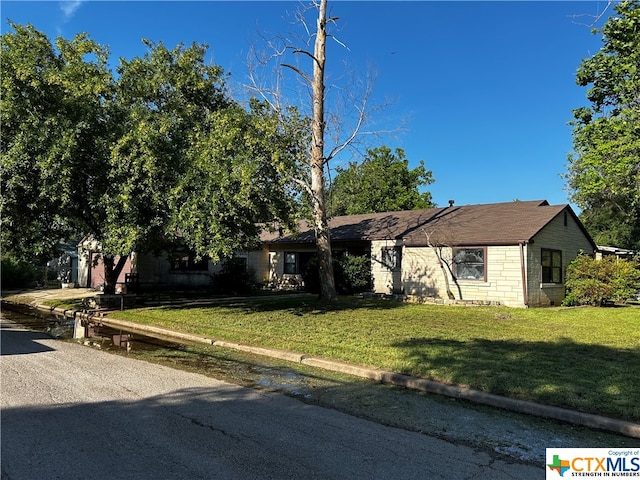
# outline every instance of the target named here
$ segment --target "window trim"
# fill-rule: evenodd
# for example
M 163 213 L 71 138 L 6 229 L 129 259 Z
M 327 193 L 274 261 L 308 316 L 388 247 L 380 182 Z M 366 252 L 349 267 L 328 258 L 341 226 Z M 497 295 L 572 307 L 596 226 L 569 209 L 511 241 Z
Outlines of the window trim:
M 452 247 L 452 270 L 456 281 L 482 282 L 486 283 L 488 281 L 487 272 L 487 246 L 466 246 L 464 247 Z M 458 263 L 455 261 L 456 253 L 461 250 L 481 250 L 483 257 L 483 277 L 475 279 L 467 278 L 461 278 L 458 276 L 457 267 Z
M 562 285 L 564 282 L 563 267 L 562 254 L 562 250 L 558 249 L 545 248 L 541 248 L 540 260 L 541 274 L 541 283 L 545 284 Z M 545 253 L 549 253 L 551 262 L 549 266 L 543 265 L 544 257 L 543 259 Z M 554 253 L 559 253 L 559 265 L 556 266 L 553 261 Z M 554 271 L 557 270 L 559 277 L 559 281 L 554 281 Z M 545 277 L 545 270 L 547 274 Z
M 294 275 L 299 274 L 299 257 L 298 252 L 286 251 L 285 250 L 283 260 L 283 274 L 288 275 Z M 287 258 L 289 255 L 293 255 L 294 259 L 294 263 L 287 262 Z M 293 265 L 293 272 L 287 272 L 287 265 Z
M 402 257 L 402 246 L 383 246 L 381 249 L 381 256 L 382 264 L 388 269 L 392 272 L 396 272 L 401 271 Z M 389 255 L 392 251 L 393 253 Z

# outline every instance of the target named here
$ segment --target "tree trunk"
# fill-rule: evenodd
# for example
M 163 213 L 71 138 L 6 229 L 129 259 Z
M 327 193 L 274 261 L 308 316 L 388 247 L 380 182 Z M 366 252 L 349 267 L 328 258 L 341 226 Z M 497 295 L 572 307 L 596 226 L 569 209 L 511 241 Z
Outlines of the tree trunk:
M 127 256 L 119 256 L 117 264 L 113 256 L 102 255 L 102 259 L 104 268 L 104 277 L 105 281 L 104 288 L 104 293 L 109 294 L 114 294 L 117 281 L 127 260 Z
M 445 284 L 446 292 L 449 300 L 455 300 L 455 296 L 451 290 L 449 280 L 449 276 L 447 270 L 445 269 L 444 262 L 442 256 L 437 247 L 431 246 L 437 258 L 438 263 L 442 273 Z M 449 269 L 448 264 L 446 269 Z
M 326 16 L 327 0 L 322 0 L 319 7 L 314 54 L 313 89 L 312 143 L 310 164 L 311 170 L 311 184 L 316 240 L 319 263 L 320 289 L 320 300 L 334 301 L 337 297 L 335 285 L 329 229 L 326 212 L 325 178 L 324 169 L 325 162 L 324 151 L 324 79 L 326 36 Z

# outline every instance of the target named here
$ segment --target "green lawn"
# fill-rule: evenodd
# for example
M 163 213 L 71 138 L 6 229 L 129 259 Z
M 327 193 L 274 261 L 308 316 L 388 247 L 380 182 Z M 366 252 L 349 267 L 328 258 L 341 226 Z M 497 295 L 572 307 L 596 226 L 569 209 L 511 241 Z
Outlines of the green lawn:
M 337 359 L 470 387 L 492 393 L 636 421 L 640 420 L 640 307 L 517 309 L 494 307 L 470 307 L 421 305 L 370 299 L 343 298 L 335 305 L 325 305 L 308 297 L 283 300 L 265 300 L 206 307 L 170 307 L 137 309 L 114 313 L 114 317 L 201 334 L 216 339 L 277 348 Z

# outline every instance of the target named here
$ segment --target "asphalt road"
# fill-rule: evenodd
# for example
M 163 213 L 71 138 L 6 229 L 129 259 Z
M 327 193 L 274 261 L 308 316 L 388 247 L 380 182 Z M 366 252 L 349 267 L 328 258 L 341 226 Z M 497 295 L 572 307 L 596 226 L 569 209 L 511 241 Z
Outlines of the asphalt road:
M 1 335 L 1 458 L 2 480 L 98 479 L 325 479 L 543 479 L 544 469 L 493 458 L 486 453 L 421 434 L 384 426 L 332 410 L 305 404 L 283 395 L 244 388 L 207 377 L 90 349 L 77 344 L 55 340 L 42 333 L 27 331 L 3 321 Z

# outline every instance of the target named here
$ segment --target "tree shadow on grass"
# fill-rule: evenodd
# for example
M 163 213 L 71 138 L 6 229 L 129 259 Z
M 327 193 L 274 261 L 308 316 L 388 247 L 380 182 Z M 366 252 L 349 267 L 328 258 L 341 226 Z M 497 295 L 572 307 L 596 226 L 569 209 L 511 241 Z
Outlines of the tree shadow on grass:
M 373 298 L 341 297 L 335 302 L 323 301 L 314 296 L 302 296 L 293 298 L 253 297 L 242 300 L 238 300 L 214 302 L 208 304 L 198 303 L 193 303 L 178 305 L 167 305 L 162 308 L 166 310 L 186 310 L 207 307 L 218 307 L 235 310 L 239 313 L 248 313 L 286 311 L 298 315 L 321 315 L 326 313 L 365 309 L 372 310 L 389 310 L 402 307 L 405 303 L 397 300 Z
M 496 394 L 636 421 L 640 420 L 640 374 L 640 347 L 632 349 L 618 349 L 597 345 L 581 344 L 566 338 L 550 342 L 503 341 L 475 339 L 466 342 L 454 340 L 427 338 L 414 338 L 393 345 L 403 351 L 405 360 L 413 371 L 434 378 Z

